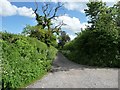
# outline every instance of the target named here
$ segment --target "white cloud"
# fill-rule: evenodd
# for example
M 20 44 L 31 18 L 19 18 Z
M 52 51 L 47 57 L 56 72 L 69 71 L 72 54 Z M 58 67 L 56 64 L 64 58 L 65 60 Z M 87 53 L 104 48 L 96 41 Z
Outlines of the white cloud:
M 76 37 L 78 36 L 74 35 L 69 35 L 70 39 L 72 40 Z
M 31 18 L 35 17 L 34 10 L 33 12 L 32 8 L 22 7 L 16 7 L 16 6 L 11 4 L 8 0 L 0 0 L 1 4 L 0 5 L 0 15 L 3 16 L 7 16 L 18 15 L 22 16 L 31 17 Z
M 62 2 L 64 3 L 64 7 L 69 10 L 74 10 L 78 11 L 82 13 L 84 13 L 84 9 L 87 9 L 88 8 L 86 4 L 88 2 Z M 117 1 L 113 0 L 109 0 L 111 1 L 107 0 L 103 0 L 101 1 L 106 2 L 107 6 L 112 6 L 118 1 L 116 0 Z M 99 1 L 101 0 L 98 0 Z M 96 1 L 96 0 L 95 0 L 95 1 Z
M 87 24 L 88 23 L 81 23 L 79 19 L 75 17 L 70 17 L 67 15 L 63 15 L 65 16 L 60 16 L 55 19 L 57 20 L 52 20 L 52 22 L 53 22 L 55 26 L 59 24 L 59 23 L 63 21 L 63 23 L 68 24 L 63 26 L 62 25 L 62 29 L 71 30 L 71 31 L 77 33 L 75 32 L 80 32 L 82 27 L 82 29 L 85 29 Z
M 64 7 L 69 10 L 74 10 L 79 11 L 83 13 L 84 13 L 84 9 L 87 9 L 86 3 L 74 2 L 66 2 L 65 4 L 64 2 Z
M 118 0 L 102 0 L 104 2 L 116 2 L 120 0 Z M 99 1 L 100 1 L 100 0 L 99 0 Z
M 18 12 L 16 12 L 17 8 L 16 6 L 9 4 L 11 3 L 6 0 L 0 0 L 1 4 L 0 5 L 0 15 L 5 16 L 9 16 L 14 15 Z
M 116 3 L 108 2 L 107 2 L 106 5 L 110 7 L 111 7 Z
M 7 16 L 18 15 L 22 16 L 33 17 L 31 18 L 35 17 L 35 14 L 32 14 L 35 12 L 31 9 L 33 8 L 21 7 L 16 7 L 16 6 L 11 4 L 8 0 L 0 0 L 1 4 L 0 2 L 0 15 L 3 16 Z M 84 9 L 86 9 L 87 8 L 86 3 L 87 2 L 90 0 L 84 0 L 86 1 L 82 0 L 76 0 L 72 1 L 74 0 L 68 0 L 70 1 L 66 0 L 64 0 L 60 2 L 63 2 L 65 3 L 63 4 L 65 4 L 64 7 L 69 10 L 76 10 L 81 12 L 84 13 Z M 115 2 L 118 0 L 103 0 L 101 1 L 108 2 Z M 59 1 L 60 0 L 50 0 L 51 2 L 55 2 L 55 3 Z M 44 1 L 46 0 L 42 0 Z M 67 2 L 64 2 L 64 1 L 65 1 Z M 82 2 L 84 3 L 81 3 Z
M 28 16 L 32 17 L 35 17 L 34 10 L 33 12 L 32 8 L 29 8 L 29 9 L 26 7 L 19 7 L 21 8 L 17 8 L 19 9 L 17 10 L 19 15 L 21 16 L 25 16 L 30 17 Z

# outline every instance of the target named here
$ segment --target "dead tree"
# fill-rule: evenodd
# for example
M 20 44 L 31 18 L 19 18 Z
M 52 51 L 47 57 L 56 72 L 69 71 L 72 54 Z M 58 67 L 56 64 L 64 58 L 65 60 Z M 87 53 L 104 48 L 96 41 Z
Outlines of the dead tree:
M 53 37 L 51 36 L 55 35 L 52 33 L 56 33 L 59 34 L 60 32 L 61 27 L 66 24 L 63 23 L 62 21 L 59 25 L 55 26 L 53 27 L 55 28 L 51 28 L 52 26 L 52 20 L 56 18 L 54 17 L 58 17 L 57 14 L 58 10 L 64 5 L 62 4 L 59 2 L 58 2 L 56 7 L 54 8 L 49 7 L 51 6 L 50 3 L 43 3 L 45 4 L 41 7 L 43 15 L 40 13 L 38 13 L 38 4 L 35 0 L 36 10 L 35 8 L 34 12 L 36 16 L 36 20 L 38 24 L 36 25 L 39 26 L 43 29 L 47 29 L 47 32 L 45 34 L 45 39 L 44 37 L 45 42 L 49 48 L 50 44 L 50 43 Z
M 63 21 L 58 24 L 58 25 L 51 29 L 52 31 L 52 33 L 56 33 L 58 36 L 60 31 L 61 33 L 61 27 L 64 25 L 66 25 Z
M 54 33 L 55 32 L 55 30 L 53 30 L 53 29 L 51 30 L 51 25 L 53 24 L 51 22 L 52 19 L 55 19 L 55 17 L 58 17 L 56 14 L 57 14 L 57 11 L 64 5 L 59 2 L 57 3 L 57 6 L 55 7 L 55 9 L 52 8 L 50 8 L 50 4 L 49 3 L 45 3 L 45 5 L 44 6 L 42 6 L 42 11 L 44 15 L 40 15 L 40 14 L 38 14 L 37 10 L 38 11 L 38 5 L 37 2 L 35 1 L 35 4 L 36 4 L 36 9 L 34 10 L 34 12 L 36 16 L 36 20 L 38 24 L 37 25 L 39 25 L 44 29 L 47 27 L 49 33 L 51 32 L 51 33 Z M 54 29 L 58 30 L 61 26 L 65 24 L 60 24 L 61 25 L 55 26 L 55 28 Z M 57 28 L 58 28 L 58 29 Z M 51 31 L 52 31 L 52 32 Z

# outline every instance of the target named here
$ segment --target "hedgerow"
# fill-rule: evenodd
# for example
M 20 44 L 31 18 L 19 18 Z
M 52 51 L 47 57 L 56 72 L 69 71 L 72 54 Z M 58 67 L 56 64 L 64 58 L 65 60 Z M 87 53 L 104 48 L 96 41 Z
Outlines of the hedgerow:
M 85 14 L 89 17 L 88 24 L 90 25 L 85 28 L 87 29 L 82 30 L 75 39 L 71 42 L 65 45 L 65 50 L 70 51 L 66 53 L 64 52 L 67 57 L 71 60 L 81 64 L 94 66 L 105 67 L 120 67 L 120 27 L 118 21 L 119 16 L 120 14 L 118 14 L 120 6 L 118 1 L 118 5 L 116 4 L 112 7 L 107 7 L 106 4 L 101 1 L 97 2 L 89 2 L 86 4 L 88 8 L 86 9 L 85 10 Z
M 69 43 L 65 45 L 64 50 L 67 50 L 67 52 L 63 52 L 64 56 L 65 55 L 71 60 L 81 64 L 94 66 L 105 67 L 120 67 L 119 65 L 120 61 L 119 40 L 119 38 L 117 30 L 109 32 L 104 30 L 91 30 L 93 31 L 89 30 L 84 30 L 86 31 L 81 32 L 79 36 L 76 39 Z M 69 54 L 68 52 L 69 50 Z
M 2 35 L 2 40 L 1 38 L 0 42 L 2 45 L 2 50 L 1 48 L 2 55 L 2 59 L 1 57 L 2 63 L 2 79 L 4 84 L 4 88 L 18 88 L 23 87 L 29 83 L 33 81 L 37 78 L 39 77 L 39 78 L 43 76 L 46 72 L 50 70 L 51 66 L 51 64 L 56 54 L 57 50 L 53 47 L 52 46 L 48 47 L 47 46 L 47 45 L 41 42 L 34 38 L 26 37 L 20 35 L 16 35 L 7 33 L 1 33 Z

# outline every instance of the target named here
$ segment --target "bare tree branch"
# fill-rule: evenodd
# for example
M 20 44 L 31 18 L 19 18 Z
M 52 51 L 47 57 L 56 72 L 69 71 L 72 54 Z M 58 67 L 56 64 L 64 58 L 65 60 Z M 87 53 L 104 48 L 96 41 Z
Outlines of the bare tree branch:
M 46 5 L 42 7 L 42 10 L 46 18 L 47 16 L 46 10 L 47 12 L 49 5 L 48 3 L 46 4 L 44 4 Z
M 35 1 L 36 9 L 34 11 L 35 15 L 36 14 L 38 9 L 38 5 L 36 1 L 36 0 Z
M 50 28 L 51 22 L 51 20 L 54 19 L 56 19 L 54 18 L 59 16 L 56 16 L 58 9 L 62 7 L 64 5 L 59 2 L 57 6 L 54 8 L 56 9 L 50 8 L 50 4 L 49 3 L 45 3 L 42 7 L 42 11 L 44 15 L 43 16 L 38 14 L 37 12 L 38 8 L 38 2 L 37 4 L 36 0 L 35 1 L 36 9 L 35 8 L 34 12 L 36 15 L 36 19 L 38 23 L 38 25 L 41 25 L 43 29 L 46 27 L 47 27 L 49 31 L 51 27 Z M 58 30 L 58 32 L 60 28 L 64 25 L 65 25 L 63 22 L 63 20 L 59 25 L 55 26 L 55 28 L 50 31 L 57 32 L 54 30 Z M 51 13 L 53 10 L 53 15 L 51 15 Z
M 63 20 L 59 25 L 55 26 L 52 30 L 52 33 L 56 32 L 60 32 L 60 30 L 63 25 L 68 25 L 64 23 L 63 24 Z
M 58 6 L 54 9 L 54 14 L 48 19 L 50 20 L 54 18 L 55 16 L 56 18 L 56 14 L 59 8 L 60 8 L 64 5 L 59 3 L 61 2 L 58 2 Z
M 53 9 L 51 8 L 48 13 L 47 16 L 50 16 L 50 14 Z
M 37 4 L 36 0 L 35 1 L 36 9 L 35 8 L 34 12 L 36 16 L 36 20 L 37 20 L 39 16 L 37 12 L 38 8 L 38 2 Z

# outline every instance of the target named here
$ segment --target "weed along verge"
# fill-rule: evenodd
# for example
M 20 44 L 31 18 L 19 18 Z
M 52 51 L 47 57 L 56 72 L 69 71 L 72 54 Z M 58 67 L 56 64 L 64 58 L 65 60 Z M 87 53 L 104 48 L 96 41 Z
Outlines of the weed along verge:
M 23 87 L 37 79 L 42 77 L 50 70 L 51 66 L 51 64 L 55 56 L 56 56 L 57 50 L 53 47 L 52 46 L 48 47 L 43 43 L 34 38 L 31 38 L 18 35 L 11 34 L 5 33 L 1 33 L 2 35 L 2 40 L 1 38 L 0 42 L 2 45 L 2 78 L 4 89 L 9 88 L 19 88 Z

